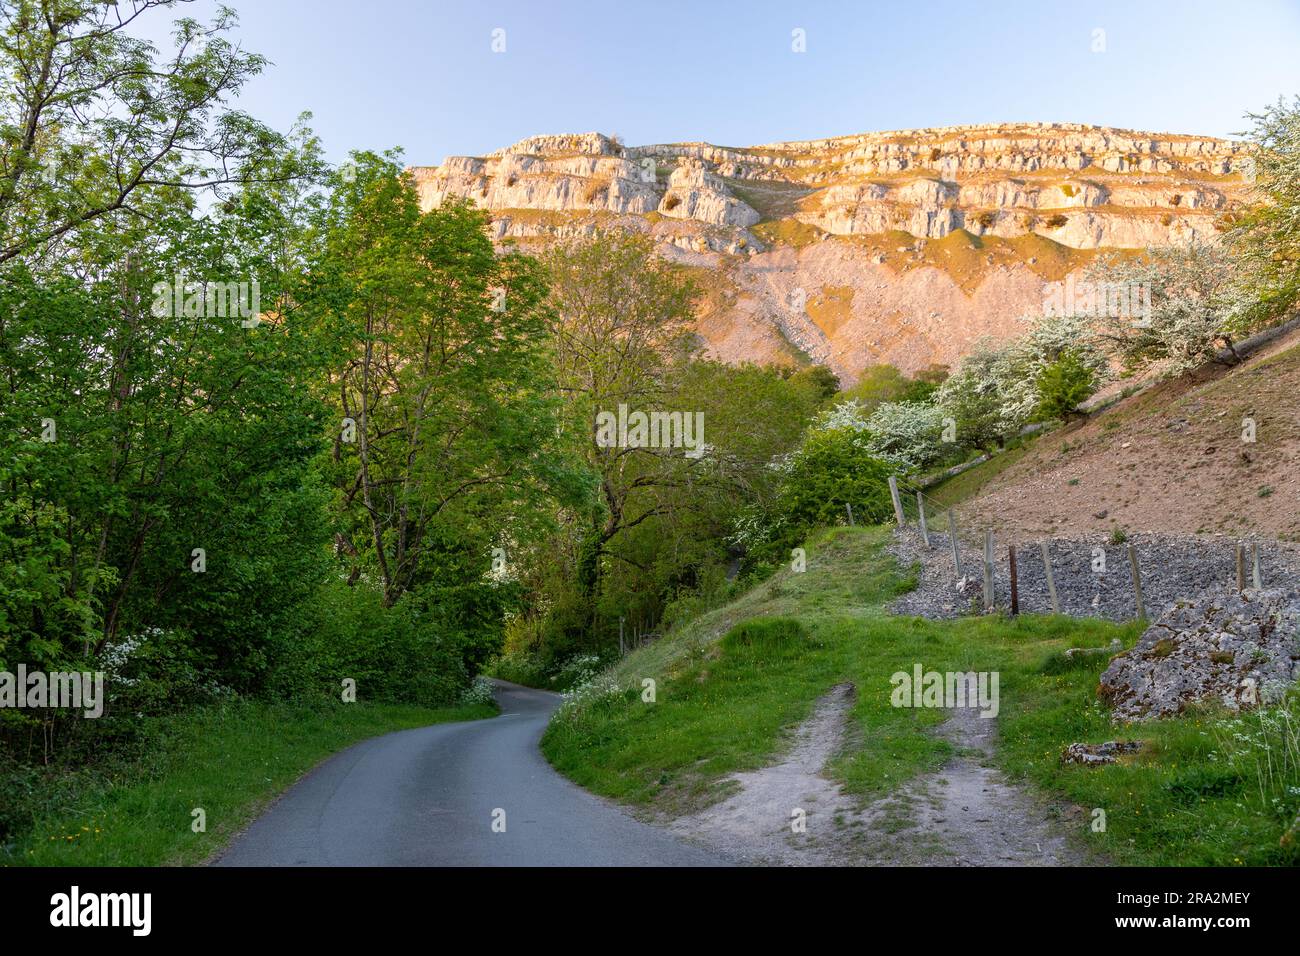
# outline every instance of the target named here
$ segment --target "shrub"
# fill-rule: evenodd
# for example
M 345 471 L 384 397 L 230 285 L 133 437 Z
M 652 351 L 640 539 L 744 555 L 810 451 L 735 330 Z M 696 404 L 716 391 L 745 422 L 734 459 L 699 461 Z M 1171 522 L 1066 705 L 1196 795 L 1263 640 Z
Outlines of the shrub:
M 942 439 L 945 416 L 943 410 L 933 404 L 917 402 L 901 402 L 882 404 L 868 421 L 868 429 L 871 433 L 869 446 L 873 452 L 909 471 L 917 471 L 933 465 L 942 458 L 945 448 Z
M 753 652 L 791 649 L 805 644 L 809 636 L 803 624 L 797 619 L 785 617 L 761 617 L 744 621 L 733 628 L 723 637 L 722 644 L 725 651 L 743 650 Z
M 1035 383 L 1038 397 L 1036 417 L 1046 420 L 1069 419 L 1078 415 L 1077 406 L 1096 392 L 1096 377 L 1092 369 L 1086 366 L 1075 351 L 1067 351 L 1041 370 Z

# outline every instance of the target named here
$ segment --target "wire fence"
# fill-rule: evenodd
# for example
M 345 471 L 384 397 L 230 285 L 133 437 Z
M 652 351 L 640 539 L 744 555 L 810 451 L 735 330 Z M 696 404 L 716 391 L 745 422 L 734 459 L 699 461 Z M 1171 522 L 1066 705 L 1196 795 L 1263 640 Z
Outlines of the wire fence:
M 1119 535 L 1104 541 L 1053 538 L 1012 540 L 980 525 L 974 516 L 965 522 L 959 508 L 942 503 L 920 490 L 905 488 L 893 478 L 890 483 L 895 523 L 916 535 L 924 574 L 941 579 L 976 611 L 1006 610 L 1013 614 L 1027 611 L 1142 620 L 1155 616 L 1177 600 L 1198 595 L 1209 588 L 1223 584 L 1240 592 L 1296 580 L 1295 560 L 1270 542 L 1236 540 L 1206 541 L 1187 536 Z

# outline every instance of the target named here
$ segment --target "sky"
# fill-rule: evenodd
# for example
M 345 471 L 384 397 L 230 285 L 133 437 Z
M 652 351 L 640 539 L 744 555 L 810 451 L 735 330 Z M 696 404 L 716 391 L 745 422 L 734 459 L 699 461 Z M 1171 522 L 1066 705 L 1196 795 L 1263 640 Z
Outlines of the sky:
M 273 64 L 245 89 L 240 107 L 282 131 L 307 110 L 331 160 L 342 161 L 350 150 L 401 147 L 410 165 L 434 165 L 449 155 L 481 155 L 535 134 L 596 131 L 621 135 L 628 145 L 697 140 L 723 145 L 747 145 L 894 129 L 992 122 L 1057 121 L 1106 125 L 1150 131 L 1232 136 L 1250 128 L 1246 113 L 1300 93 L 1300 0 L 1065 2 L 1061 0 L 829 1 L 589 0 L 225 0 L 240 16 L 235 36 L 245 49 L 265 55 Z M 206 19 L 216 2 L 196 0 L 172 14 Z M 167 28 L 144 31 L 155 41 L 167 42 Z

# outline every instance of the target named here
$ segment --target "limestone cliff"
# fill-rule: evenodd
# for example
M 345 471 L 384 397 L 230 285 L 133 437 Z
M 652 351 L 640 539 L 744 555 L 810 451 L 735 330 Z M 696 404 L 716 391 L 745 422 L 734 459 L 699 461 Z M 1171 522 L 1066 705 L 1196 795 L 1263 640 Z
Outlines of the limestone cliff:
M 1244 145 L 1212 138 L 1065 124 L 1016 124 L 919 129 L 739 148 L 689 143 L 629 147 L 598 133 L 532 137 L 485 157 L 457 157 L 412 171 L 426 209 L 451 196 L 466 198 L 492 212 L 495 238 L 531 247 L 616 227 L 653 235 L 662 254 L 694 267 L 704 295 L 697 327 L 712 353 L 728 361 L 823 361 L 849 381 L 868 363 L 887 361 L 909 370 L 932 362 L 953 363 L 980 335 L 1011 335 L 1020 315 L 1040 310 L 1049 285 L 1088 263 L 1098 252 L 1216 240 L 1222 215 L 1249 201 L 1249 159 Z

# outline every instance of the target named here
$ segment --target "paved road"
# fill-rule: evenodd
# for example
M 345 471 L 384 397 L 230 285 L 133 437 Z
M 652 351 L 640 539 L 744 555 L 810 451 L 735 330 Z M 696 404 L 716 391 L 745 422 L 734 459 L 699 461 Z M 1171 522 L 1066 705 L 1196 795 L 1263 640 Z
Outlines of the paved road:
M 325 761 L 291 789 L 229 847 L 217 866 L 444 866 L 723 865 L 719 858 L 632 818 L 567 781 L 551 768 L 536 746 L 559 696 L 497 681 L 498 718 L 440 725 L 392 733 L 357 744 Z M 493 832 L 493 812 L 505 810 L 505 833 Z

